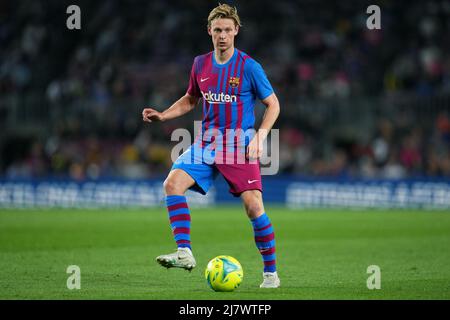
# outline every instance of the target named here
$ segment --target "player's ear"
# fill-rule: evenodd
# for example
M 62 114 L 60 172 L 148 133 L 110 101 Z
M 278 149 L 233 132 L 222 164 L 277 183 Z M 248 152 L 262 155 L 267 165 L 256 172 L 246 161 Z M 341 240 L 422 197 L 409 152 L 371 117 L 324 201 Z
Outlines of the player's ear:
M 210 36 L 212 35 L 211 31 L 211 27 L 207 26 L 207 31 Z
M 236 36 L 238 34 L 239 30 L 239 25 L 236 25 L 235 30 L 234 36 L 235 35 Z

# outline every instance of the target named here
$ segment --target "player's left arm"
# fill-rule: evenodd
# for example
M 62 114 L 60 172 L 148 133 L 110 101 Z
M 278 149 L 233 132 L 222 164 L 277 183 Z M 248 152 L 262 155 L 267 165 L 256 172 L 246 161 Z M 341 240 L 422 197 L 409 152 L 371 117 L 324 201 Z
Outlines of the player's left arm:
M 272 128 L 279 115 L 280 111 L 280 106 L 279 101 L 275 93 L 273 93 L 261 101 L 266 107 L 262 122 L 256 134 L 250 142 L 247 149 L 247 157 L 251 159 L 256 159 L 262 156 L 264 141 Z

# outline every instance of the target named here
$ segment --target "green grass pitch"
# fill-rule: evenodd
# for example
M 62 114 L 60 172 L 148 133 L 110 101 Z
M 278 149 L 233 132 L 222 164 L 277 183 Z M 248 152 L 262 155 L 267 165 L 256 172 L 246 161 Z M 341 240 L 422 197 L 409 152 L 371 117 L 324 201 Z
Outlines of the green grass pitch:
M 165 299 L 170 300 L 199 299 L 382 299 L 450 299 L 450 212 L 417 210 L 352 210 L 291 210 L 280 207 L 266 207 L 276 232 L 278 270 L 283 286 L 278 289 L 259 289 L 262 278 L 262 262 L 253 240 L 252 228 L 241 207 L 228 206 L 205 209 L 192 209 L 192 224 L 191 235 L 198 266 L 190 273 L 184 270 L 162 268 L 154 261 L 157 255 L 171 252 L 175 247 L 165 209 L 54 210 L 0 210 L 0 299 Z M 204 278 L 204 269 L 211 258 L 220 254 L 232 255 L 240 261 L 244 269 L 244 281 L 236 291 L 231 293 L 215 293 L 208 287 Z M 65 284 L 69 275 L 65 272 L 69 265 L 78 265 L 81 270 L 81 290 L 68 290 Z M 381 269 L 381 290 L 369 290 L 366 286 L 368 265 L 378 265 Z

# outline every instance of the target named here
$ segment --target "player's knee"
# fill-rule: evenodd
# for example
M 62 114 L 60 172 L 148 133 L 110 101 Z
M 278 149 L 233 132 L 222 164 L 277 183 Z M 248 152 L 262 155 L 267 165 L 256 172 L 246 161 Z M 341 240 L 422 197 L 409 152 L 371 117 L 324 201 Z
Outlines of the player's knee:
M 171 178 L 167 178 L 164 182 L 163 184 L 164 190 L 167 196 L 168 195 L 179 194 L 183 194 L 184 192 L 182 189 L 181 191 L 178 183 L 173 179 Z
M 245 205 L 246 211 L 249 218 L 255 218 L 259 216 L 263 213 L 264 210 L 262 205 L 258 199 L 248 201 Z

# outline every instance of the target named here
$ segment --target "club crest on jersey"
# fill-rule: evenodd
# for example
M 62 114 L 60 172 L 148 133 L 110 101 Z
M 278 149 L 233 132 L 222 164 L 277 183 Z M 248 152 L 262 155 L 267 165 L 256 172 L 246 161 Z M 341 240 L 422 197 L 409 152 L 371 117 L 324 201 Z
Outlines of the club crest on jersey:
M 235 88 L 239 86 L 240 82 L 240 78 L 238 77 L 230 77 L 229 80 L 229 85 L 233 88 Z

